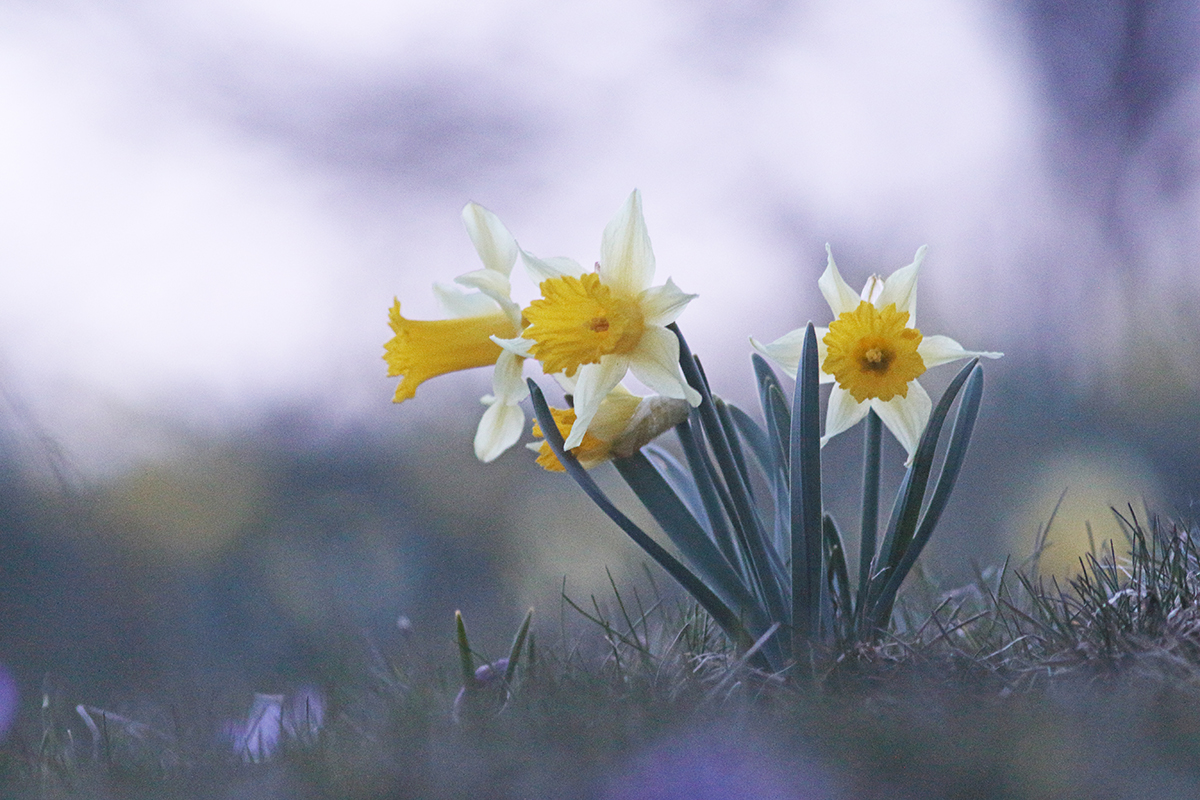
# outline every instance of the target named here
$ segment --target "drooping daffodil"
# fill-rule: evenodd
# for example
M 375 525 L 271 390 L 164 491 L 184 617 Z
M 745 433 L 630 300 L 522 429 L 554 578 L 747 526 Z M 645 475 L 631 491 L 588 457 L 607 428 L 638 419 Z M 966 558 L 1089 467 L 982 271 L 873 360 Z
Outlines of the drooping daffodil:
M 479 423 L 474 443 L 477 458 L 488 463 L 518 441 L 526 419 L 519 404 L 529 393 L 521 376 L 523 358 L 496 345 L 493 338 L 518 336 L 523 326 L 520 306 L 511 299 L 510 276 L 520 250 L 513 236 L 493 213 L 474 203 L 467 203 L 462 212 L 463 222 L 484 267 L 455 277 L 456 286 L 435 283 L 434 292 L 450 319 L 438 320 L 411 320 L 402 316 L 398 299 L 390 310 L 389 323 L 394 335 L 384 346 L 389 377 L 403 376 L 392 401 L 399 403 L 413 397 L 418 386 L 430 378 L 458 370 L 494 365 L 492 393 L 481 399 L 488 406 Z
M 674 321 L 695 295 L 684 294 L 669 278 L 664 285 L 652 286 L 655 267 L 654 255 L 643 217 L 640 193 L 635 189 L 604 230 L 596 273 L 587 271 L 571 258 L 540 259 L 521 251 L 530 273 L 539 281 L 540 296 L 523 311 L 528 325 L 519 336 L 506 339 L 498 334 L 492 338 L 513 355 L 537 359 L 547 374 L 562 373 L 575 381 L 574 410 L 575 417 L 565 444 L 569 450 L 580 445 L 606 397 L 629 372 L 661 396 L 685 400 L 694 407 L 702 401 L 699 394 L 686 383 L 679 365 L 679 344 L 676 335 L 665 327 Z
M 687 419 L 689 406 L 683 399 L 654 396 L 642 397 L 629 392 L 623 385 L 617 385 L 602 401 L 579 445 L 569 449 L 584 468 L 589 469 L 610 459 L 628 457 L 658 436 Z M 563 472 L 564 467 L 544 440 L 526 445 L 538 455 L 536 463 L 548 471 Z M 550 408 L 551 413 L 560 434 L 567 440 L 577 422 L 575 408 L 560 409 Z M 532 430 L 534 436 L 540 438 L 545 436 L 536 420 Z M 569 379 L 563 382 L 569 386 Z
M 941 335 L 925 336 L 915 326 L 916 288 L 918 273 L 927 249 L 922 245 L 911 263 L 886 277 L 872 276 L 858 294 L 843 280 L 827 245 L 828 263 L 817 284 L 835 316 L 828 328 L 816 328 L 821 383 L 835 382 L 829 400 L 822 444 L 857 423 L 873 410 L 907 451 L 910 462 L 930 416 L 933 402 L 917 380 L 928 368 L 970 357 L 1000 358 L 1003 353 L 965 350 L 957 341 Z M 795 378 L 801 354 L 805 330 L 797 329 L 766 345 L 751 337 L 752 346 Z

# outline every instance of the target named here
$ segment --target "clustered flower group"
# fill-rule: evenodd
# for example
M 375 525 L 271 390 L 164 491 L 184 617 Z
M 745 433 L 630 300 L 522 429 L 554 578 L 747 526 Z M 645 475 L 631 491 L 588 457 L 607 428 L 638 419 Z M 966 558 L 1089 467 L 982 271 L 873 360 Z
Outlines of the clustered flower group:
M 388 320 L 394 335 L 384 346 L 389 377 L 401 377 L 393 402 L 410 400 L 421 383 L 440 374 L 493 365 L 493 392 L 481 399 L 486 407 L 473 442 L 477 458 L 489 463 L 519 441 L 527 419 L 520 404 L 529 394 L 522 375 L 525 361 L 537 361 L 545 374 L 554 376 L 573 400 L 572 408 L 552 410 L 566 447 L 587 467 L 631 453 L 681 420 L 702 398 L 684 379 L 679 363 L 679 340 L 668 327 L 695 296 L 681 291 L 671 280 L 654 286 L 655 258 L 643 217 L 640 192 L 634 191 L 604 230 L 595 271 L 586 270 L 572 258 L 538 258 L 523 250 L 493 212 L 470 202 L 461 215 L 484 268 L 458 275 L 453 286 L 435 284 L 434 290 L 449 319 L 428 321 L 406 319 L 395 300 Z M 922 246 L 912 263 L 884 279 L 873 275 L 858 294 L 840 276 L 831 253 L 818 285 L 836 317 L 827 328 L 818 329 L 821 382 L 833 382 L 822 444 L 862 420 L 869 411 L 875 411 L 912 457 L 933 405 L 917 379 L 930 367 L 968 357 L 1000 357 L 999 353 L 968 351 L 946 336 L 924 336 L 914 325 L 917 274 L 925 251 Z M 751 338 L 753 347 L 795 377 L 805 330 L 798 329 L 767 345 Z M 510 277 L 519 256 L 541 295 L 524 308 L 512 299 Z M 562 468 L 545 442 L 530 447 L 539 452 L 538 463 L 550 470 Z M 621 385 L 629 372 L 658 396 L 640 397 Z
M 399 403 L 412 397 L 418 385 L 433 376 L 468 368 L 493 365 L 493 393 L 481 399 L 488 408 L 479 423 L 475 439 L 476 456 L 488 463 L 519 441 L 526 418 L 519 404 L 529 393 L 522 379 L 524 361 L 533 359 L 558 380 L 573 399 L 573 407 L 554 413 L 567 447 L 591 467 L 630 447 L 629 434 L 652 408 L 662 408 L 664 398 L 685 409 L 656 417 L 677 423 L 686 416 L 686 407 L 700 404 L 700 395 L 686 383 L 679 367 L 679 339 L 667 328 L 695 296 L 683 293 L 670 281 L 654 286 L 655 259 L 642 214 L 640 193 L 635 190 L 604 230 L 596 271 L 587 271 L 570 257 L 539 259 L 519 247 L 512 235 L 493 213 L 471 202 L 463 210 L 463 219 L 484 267 L 454 279 L 473 293 L 456 287 L 434 286 L 451 320 L 419 321 L 403 318 L 398 300 L 391 309 L 390 324 L 395 335 L 384 347 L 390 376 L 403 376 L 393 400 Z M 511 298 L 510 275 L 519 255 L 541 295 L 522 310 Z M 639 398 L 620 384 L 629 372 L 660 396 Z M 548 469 L 562 468 L 543 442 L 539 462 Z

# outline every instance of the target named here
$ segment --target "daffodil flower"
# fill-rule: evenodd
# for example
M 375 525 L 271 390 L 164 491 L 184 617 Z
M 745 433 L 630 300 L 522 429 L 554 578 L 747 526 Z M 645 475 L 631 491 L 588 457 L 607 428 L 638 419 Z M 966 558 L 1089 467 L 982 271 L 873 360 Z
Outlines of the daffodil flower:
M 679 366 L 679 346 L 677 336 L 666 328 L 695 296 L 681 292 L 669 278 L 664 285 L 651 286 L 656 263 L 642 213 L 640 192 L 635 190 L 604 230 L 597 272 L 587 272 L 571 258 L 540 259 L 521 252 L 529 271 L 539 283 L 541 296 L 523 311 L 528 324 L 520 336 L 505 340 L 500 334 L 492 338 L 514 355 L 538 359 L 547 374 L 562 373 L 576 380 L 573 424 L 565 445 L 570 450 L 580 445 L 606 397 L 630 371 L 644 384 L 664 397 L 683 399 L 694 406 L 702 402 L 699 394 L 687 385 Z
M 471 202 L 461 212 L 467 230 L 484 267 L 458 276 L 454 282 L 473 291 L 467 292 L 458 287 L 435 283 L 434 292 L 450 319 L 428 321 L 403 318 L 398 299 L 390 310 L 389 323 L 395 336 L 384 345 L 389 377 L 403 376 L 392 399 L 397 404 L 413 397 L 418 386 L 427 379 L 458 370 L 494 365 L 492 393 L 481 400 L 488 407 L 480 421 L 474 443 L 477 458 L 488 463 L 518 441 L 526 419 L 519 404 L 529 393 L 521 377 L 523 358 L 498 346 L 492 339 L 518 335 L 523 327 L 520 306 L 511 299 L 510 275 L 519 251 L 515 239 L 492 212 Z
M 618 385 L 602 400 L 589 428 L 583 435 L 580 444 L 569 449 L 584 468 L 589 469 L 610 459 L 628 457 L 658 436 L 686 419 L 688 415 L 689 404 L 682 399 L 657 396 L 641 397 Z M 538 443 L 531 443 L 526 446 L 538 454 L 536 463 L 548 471 L 561 472 L 565 469 L 545 440 Z M 550 408 L 551 413 L 559 432 L 565 439 L 569 437 L 578 419 L 574 408 L 562 409 Z M 531 431 L 538 438 L 545 436 L 536 420 Z
M 816 328 L 822 383 L 835 382 L 828 401 L 825 429 L 821 444 L 858 423 L 873 409 L 912 458 L 931 411 L 933 402 L 917 380 L 928 368 L 970 357 L 1000 358 L 1003 353 L 965 350 L 959 343 L 945 336 L 924 336 L 915 326 L 916 282 L 926 249 L 923 245 L 916 253 L 913 262 L 884 279 L 876 275 L 868 280 L 861 293 L 857 293 L 842 279 L 827 245 L 828 265 L 817 284 L 836 318 L 828 328 Z M 797 329 L 766 345 L 751 337 L 752 347 L 781 366 L 794 379 L 803 347 L 804 329 Z

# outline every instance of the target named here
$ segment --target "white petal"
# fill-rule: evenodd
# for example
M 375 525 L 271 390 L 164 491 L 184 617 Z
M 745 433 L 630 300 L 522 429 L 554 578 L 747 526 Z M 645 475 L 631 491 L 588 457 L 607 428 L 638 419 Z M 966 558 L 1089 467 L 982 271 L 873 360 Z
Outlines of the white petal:
M 765 344 L 750 336 L 750 342 L 753 348 L 766 358 L 774 362 L 795 380 L 803 348 L 803 344 L 807 328 L 799 328 L 784 335 L 773 342 Z
M 906 464 L 911 462 L 921 436 L 928 421 L 932 408 L 931 398 L 917 380 L 913 380 L 908 385 L 907 397 L 896 396 L 886 402 L 875 399 L 870 401 L 870 405 L 908 453 Z
M 927 248 L 923 245 L 918 249 L 911 264 L 897 270 L 884 281 L 883 287 L 874 303 L 875 307 L 881 309 L 894 302 L 897 312 L 908 312 L 910 317 L 907 323 L 909 327 L 915 327 L 916 287 L 919 269 L 924 259 Z
M 531 358 L 530 349 L 535 341 L 520 337 L 516 337 L 509 339 L 505 339 L 495 336 L 490 336 L 491 340 L 505 350 L 513 354 L 522 358 Z
M 519 405 L 495 401 L 490 405 L 481 418 L 474 440 L 474 448 L 477 458 L 484 463 L 490 462 L 507 450 L 519 440 L 525 425 L 525 414 Z
M 826 269 L 818 280 L 818 286 L 830 307 L 835 319 L 841 314 L 852 311 L 857 308 L 860 302 L 860 297 L 844 280 L 837 269 L 830 247 L 827 243 L 827 265 Z
M 529 396 L 529 389 L 523 378 L 523 371 L 524 359 L 505 349 L 499 356 L 493 371 L 493 395 L 500 402 L 511 404 L 518 403 Z
M 570 433 L 563 446 L 568 450 L 580 444 L 587 429 L 607 394 L 618 384 L 628 370 L 629 356 L 608 355 L 603 357 L 599 364 L 587 364 L 580 367 L 577 372 L 578 380 L 574 397 L 574 409 L 577 416 Z
M 472 241 L 479 256 L 485 267 L 508 276 L 516 260 L 518 248 L 515 239 L 494 213 L 472 202 L 464 207 L 462 215 L 468 234 Z
M 927 369 L 935 366 L 970 357 L 1000 358 L 1004 353 L 985 351 L 967 351 L 957 341 L 942 335 L 924 336 L 916 351 L 922 358 Z
M 686 384 L 679 363 L 679 344 L 677 336 L 666 328 L 650 327 L 644 332 L 636 349 L 630 355 L 629 367 L 636 377 L 650 388 L 663 396 L 687 400 L 693 406 L 698 406 L 702 399 L 698 392 Z
M 639 297 L 639 303 L 647 325 L 665 326 L 675 321 L 683 310 L 697 295 L 683 293 L 669 277 L 664 285 L 652 287 L 643 291 Z
M 496 313 L 499 309 L 495 301 L 486 295 L 476 292 L 467 293 L 457 287 L 439 282 L 433 285 L 433 292 L 440 305 L 447 316 L 453 318 L 462 318 L 491 315 Z
M 519 330 L 521 326 L 521 311 L 519 306 L 511 300 L 511 284 L 508 276 L 500 272 L 485 268 L 466 273 L 455 278 L 456 282 L 464 286 L 477 289 L 483 294 L 495 301 L 510 318 L 515 328 Z
M 550 279 L 565 276 L 577 277 L 584 274 L 585 270 L 578 262 L 568 257 L 552 257 L 544 259 L 540 259 L 521 249 L 522 260 L 531 279 L 537 284 Z
M 636 296 L 651 286 L 655 268 L 655 260 L 647 230 L 643 218 L 640 192 L 635 189 L 622 207 L 608 224 L 603 232 L 601 245 L 600 274 L 602 282 L 620 293 Z
M 751 337 L 750 341 L 755 350 L 781 367 L 789 376 L 795 380 L 801 356 L 806 328 L 800 328 L 786 334 L 770 344 L 764 344 Z M 818 356 L 818 364 L 823 364 L 827 355 L 828 348 L 823 339 L 828 332 L 828 327 L 814 327 L 817 340 Z M 819 383 L 829 383 L 835 381 L 833 376 L 822 371 L 819 375 Z
M 835 385 L 830 394 L 827 409 L 825 428 L 825 433 L 821 440 L 822 447 L 833 437 L 852 427 L 864 418 L 869 410 L 868 402 L 858 403 L 851 394 L 840 386 Z

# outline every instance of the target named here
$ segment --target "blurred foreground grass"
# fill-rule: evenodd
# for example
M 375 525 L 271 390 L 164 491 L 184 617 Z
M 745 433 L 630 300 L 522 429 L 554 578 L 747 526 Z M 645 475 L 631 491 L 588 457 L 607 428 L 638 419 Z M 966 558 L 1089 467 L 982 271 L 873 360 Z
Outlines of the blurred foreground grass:
M 0 767 L 5 797 L 22 798 L 375 798 L 595 797 L 600 798 L 1148 798 L 1200 796 L 1200 552 L 1195 525 L 1121 515 L 1130 550 L 1122 557 L 1119 544 L 1083 558 L 1079 575 L 1067 585 L 1037 580 L 1036 565 L 982 571 L 974 583 L 947 593 L 920 581 L 910 589 L 895 634 L 874 645 L 824 655 L 815 680 L 759 673 L 741 664 L 706 615 L 646 579 L 634 588 L 614 585 L 604 596 L 564 598 L 564 612 L 588 619 L 589 628 L 561 639 L 537 627 L 502 710 L 455 716 L 451 711 L 462 680 L 450 647 L 433 656 L 406 635 L 357 647 L 327 673 L 324 725 L 312 739 L 297 740 L 263 763 L 242 764 L 220 724 L 233 707 L 165 705 L 151 697 L 115 710 L 98 735 L 89 735 L 69 698 L 50 693 L 4 746 Z

